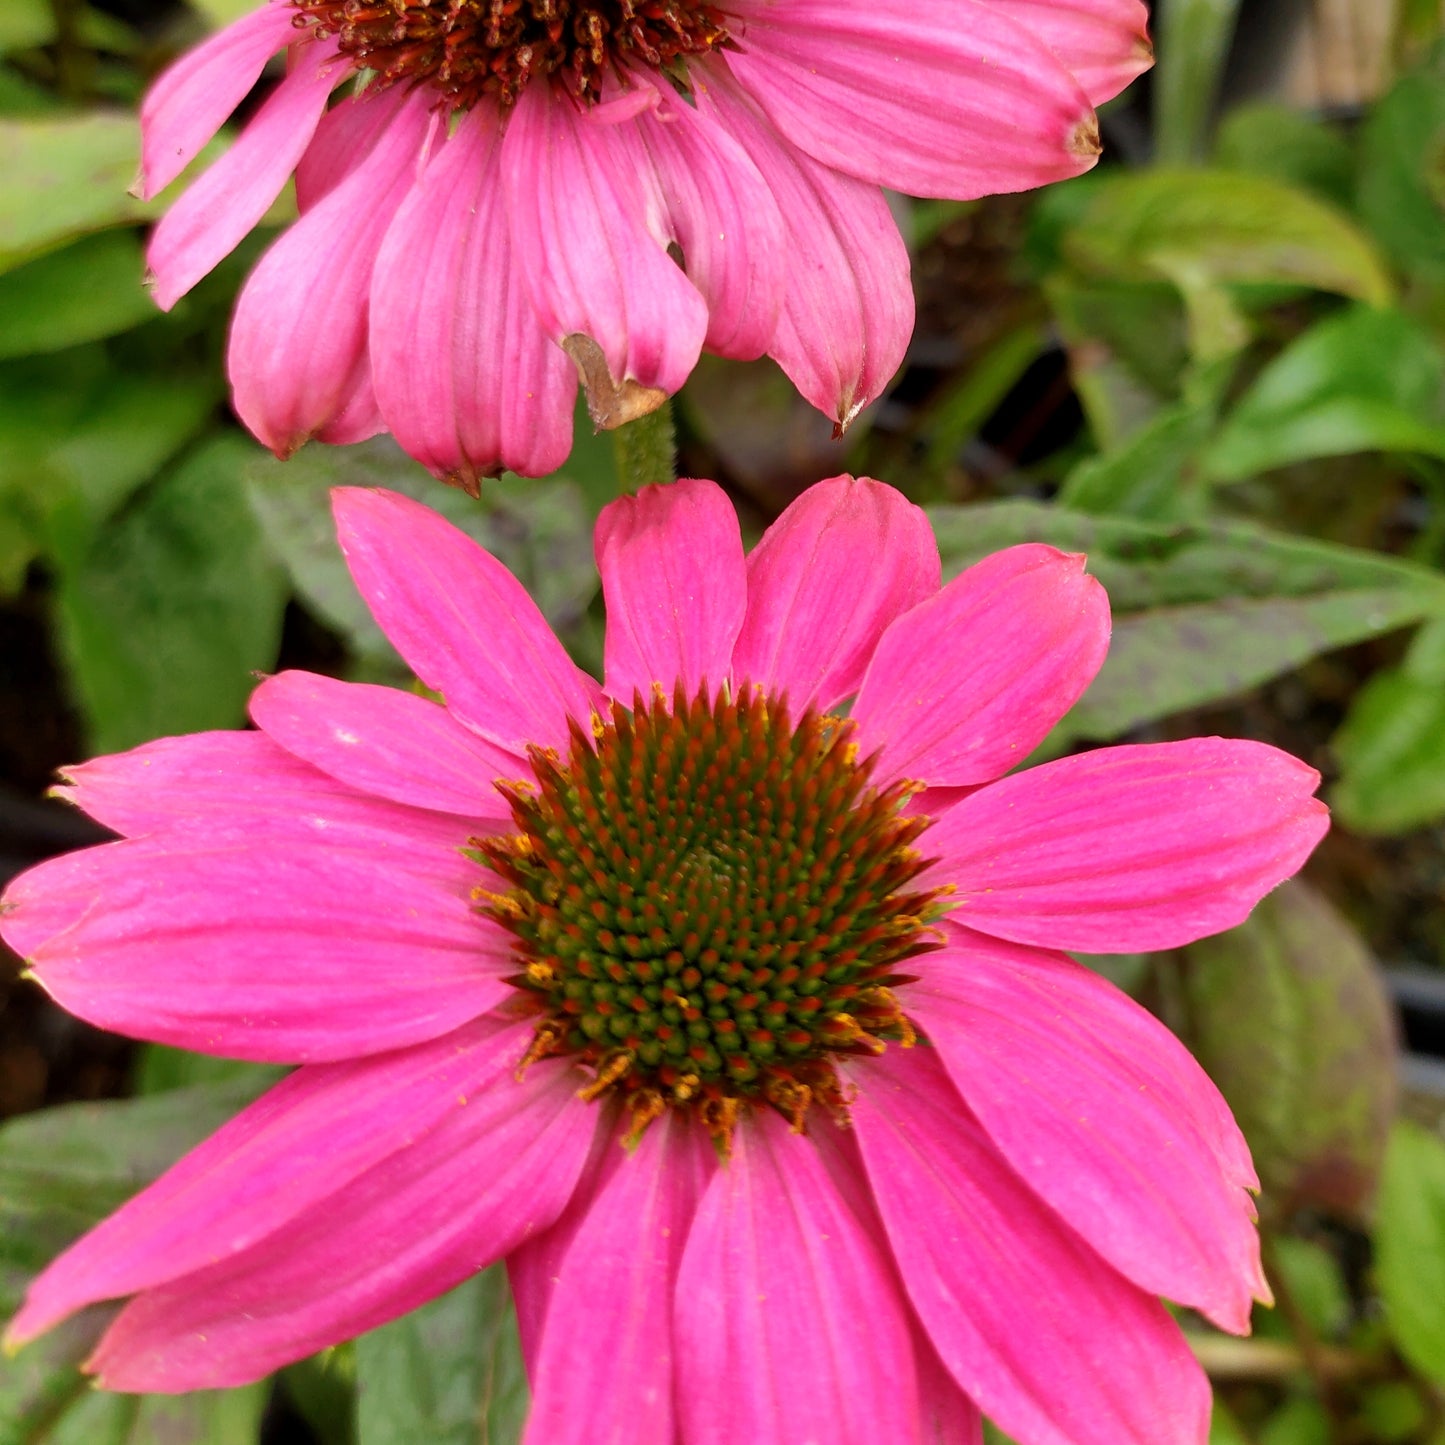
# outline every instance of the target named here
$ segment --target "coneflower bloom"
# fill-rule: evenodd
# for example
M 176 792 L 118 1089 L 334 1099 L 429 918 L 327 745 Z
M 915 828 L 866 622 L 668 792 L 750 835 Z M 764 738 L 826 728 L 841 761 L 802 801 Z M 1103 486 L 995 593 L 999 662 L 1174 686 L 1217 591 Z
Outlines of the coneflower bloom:
M 914 317 L 906 254 L 880 185 L 928 196 L 969 197 L 1036 186 L 1087 170 L 1099 150 L 1093 109 L 1149 64 L 1143 0 L 398 0 L 270 0 L 174 64 L 145 99 L 140 194 L 149 198 L 173 181 L 252 88 L 269 58 L 285 48 L 288 72 L 224 154 L 170 207 L 148 250 L 158 303 L 167 309 L 254 228 L 293 171 L 301 217 L 269 250 L 239 296 L 228 355 L 236 408 L 253 433 L 282 455 L 312 436 L 345 443 L 385 430 L 436 473 L 468 487 L 502 466 L 541 475 L 566 459 L 578 371 L 600 426 L 643 414 L 681 386 L 703 348 L 731 358 L 775 357 L 805 396 L 844 428 L 900 364 Z M 354 79 L 346 98 L 327 109 L 331 94 Z
M 745 558 L 732 506 L 711 482 L 683 482 L 615 502 L 599 520 L 596 551 L 609 612 L 602 686 L 575 668 L 520 585 L 498 562 L 428 509 L 386 491 L 339 490 L 334 498 L 342 550 L 378 621 L 423 682 L 446 700 L 293 672 L 265 680 L 251 703 L 258 731 L 168 739 L 73 769 L 63 792 L 123 839 L 40 865 L 11 885 L 0 929 L 56 1000 L 96 1024 L 186 1048 L 301 1066 L 42 1273 L 9 1331 L 22 1342 L 92 1301 L 127 1298 L 89 1363 L 105 1387 L 155 1392 L 237 1384 L 413 1308 L 498 1258 L 508 1262 L 534 1394 L 528 1441 L 692 1445 L 978 1441 L 980 1408 L 1025 1445 L 1203 1445 L 1210 1392 L 1161 1294 L 1241 1332 L 1264 1284 L 1249 1192 L 1258 1182 L 1227 1106 L 1181 1045 L 1143 1009 L 1061 952 L 1167 948 L 1232 925 L 1302 862 L 1327 826 L 1313 770 L 1264 744 L 1213 739 L 1103 749 L 1011 773 L 1088 684 L 1106 651 L 1108 603 L 1078 557 L 1030 544 L 992 555 L 945 585 L 925 516 L 884 484 L 841 476 L 807 491 Z

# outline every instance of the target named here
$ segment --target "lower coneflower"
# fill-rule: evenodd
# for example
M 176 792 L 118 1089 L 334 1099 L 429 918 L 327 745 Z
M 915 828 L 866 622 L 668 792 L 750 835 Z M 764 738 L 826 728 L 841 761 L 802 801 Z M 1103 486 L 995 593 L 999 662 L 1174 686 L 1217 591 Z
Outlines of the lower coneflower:
M 1217 1091 L 1161 1024 L 1059 950 L 1132 951 L 1173 946 L 1231 925 L 1301 863 L 1327 826 L 1311 769 L 1262 744 L 1215 739 L 1099 750 L 1008 775 L 1087 686 L 1107 647 L 1108 605 L 1079 558 L 1028 545 L 991 556 L 940 589 L 938 556 L 923 514 L 881 483 L 840 477 L 809 490 L 745 559 L 731 507 L 710 482 L 685 482 L 614 503 L 598 523 L 598 558 L 609 610 L 604 686 L 574 668 L 515 578 L 425 507 L 386 492 L 338 491 L 340 542 L 378 622 L 443 705 L 403 692 L 286 672 L 261 684 L 251 709 L 260 731 L 165 740 L 73 769 L 65 792 L 124 839 L 34 868 L 8 890 L 0 929 L 57 1000 L 97 1024 L 183 1047 L 302 1066 L 46 1270 L 9 1330 L 21 1342 L 91 1301 L 129 1297 L 90 1362 L 104 1386 L 149 1392 L 238 1384 L 410 1309 L 500 1257 L 508 1260 L 534 1395 L 528 1440 L 703 1444 L 977 1440 L 980 1407 L 1024 1445 L 1199 1445 L 1207 1436 L 1209 1390 L 1160 1294 L 1239 1332 L 1263 1295 L 1247 1151 Z

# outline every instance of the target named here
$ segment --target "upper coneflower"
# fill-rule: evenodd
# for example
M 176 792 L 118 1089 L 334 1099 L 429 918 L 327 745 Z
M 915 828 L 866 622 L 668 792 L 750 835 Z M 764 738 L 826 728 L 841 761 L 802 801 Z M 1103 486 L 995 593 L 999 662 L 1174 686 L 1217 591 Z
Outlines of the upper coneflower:
M 66 793 L 123 839 L 33 868 L 0 901 L 0 931 L 57 999 L 92 1022 L 175 1045 L 301 1066 L 42 1273 L 10 1329 L 22 1341 L 93 1301 L 128 1297 L 90 1363 L 107 1387 L 182 1391 L 246 1381 L 410 1309 L 495 1259 L 508 1258 L 533 1393 L 531 1445 L 957 1445 L 978 1440 L 980 1406 L 1023 1445 L 1205 1445 L 1210 1391 L 1161 1294 L 1242 1332 L 1263 1282 L 1246 1148 L 1218 1092 L 1164 1026 L 1058 948 L 1117 952 L 1169 947 L 1231 925 L 1300 864 L 1328 825 L 1313 770 L 1268 746 L 1216 738 L 1104 749 L 1012 773 L 1094 676 L 1108 643 L 1108 603 L 1077 557 L 1026 545 L 987 558 L 940 589 L 938 554 L 921 511 L 880 483 L 837 477 L 800 497 L 745 559 L 732 507 L 710 482 L 651 488 L 604 511 L 596 540 L 608 611 L 603 685 L 576 669 L 512 575 L 431 511 L 384 491 L 335 494 L 341 545 L 378 622 L 444 706 L 410 693 L 288 672 L 264 681 L 251 705 L 259 730 L 163 740 L 71 770 Z
M 294 171 L 301 217 L 272 247 L 240 294 L 228 358 L 237 412 L 263 441 L 283 454 L 310 437 L 349 442 L 386 429 L 436 473 L 468 487 L 501 466 L 540 475 L 566 458 L 578 372 L 598 424 L 614 425 L 650 410 L 682 384 L 703 348 L 736 359 L 773 355 L 806 397 L 844 428 L 898 367 L 914 321 L 907 255 L 879 186 L 955 198 L 1033 187 L 1087 170 L 1099 151 L 1093 110 L 1149 64 L 1143 0 L 591 0 L 271 0 L 176 63 L 146 98 L 140 193 L 149 197 L 173 181 L 254 85 L 269 57 L 285 46 L 289 71 L 227 151 L 179 198 L 157 228 L 149 253 L 158 302 L 169 308 L 256 224 Z M 351 80 L 350 94 L 328 110 L 331 93 Z

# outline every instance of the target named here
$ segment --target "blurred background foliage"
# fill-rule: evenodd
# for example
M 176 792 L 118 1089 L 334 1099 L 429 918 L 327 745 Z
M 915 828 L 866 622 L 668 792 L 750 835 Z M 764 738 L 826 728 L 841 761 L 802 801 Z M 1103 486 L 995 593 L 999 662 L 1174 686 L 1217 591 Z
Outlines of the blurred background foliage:
M 1164 957 L 1089 959 L 1180 1031 L 1220 1083 L 1249 1135 L 1266 1188 L 1260 1202 L 1267 1268 L 1278 1302 L 1241 1341 L 1183 1321 L 1216 1386 L 1217 1445 L 1445 1444 L 1445 232 L 1445 48 L 1438 0 L 1163 0 L 1154 7 L 1159 67 L 1105 113 L 1106 161 L 1094 174 L 1042 193 L 966 205 L 898 202 L 914 251 L 920 325 L 903 374 L 840 444 L 771 365 L 704 362 L 679 400 L 681 466 L 729 485 L 753 536 L 808 482 L 846 469 L 885 477 L 931 508 L 949 574 L 996 547 L 1032 539 L 1087 552 L 1115 607 L 1114 646 L 1100 679 L 1044 746 L 1047 755 L 1104 741 L 1222 732 L 1274 741 L 1322 768 L 1338 825 L 1310 867 L 1234 932 Z M 139 95 L 158 68 L 250 0 L 2 0 L 0 36 L 0 874 L 104 835 L 42 796 L 57 765 L 168 733 L 240 725 L 255 672 L 290 666 L 407 685 L 401 664 L 362 607 L 334 548 L 325 494 L 335 482 L 387 484 L 438 506 L 513 566 L 583 665 L 598 666 L 602 623 L 589 530 L 616 486 L 612 447 L 582 426 L 565 472 L 543 483 L 502 478 L 475 502 L 434 482 L 385 440 L 273 461 L 228 415 L 221 361 L 229 304 L 270 233 L 264 231 L 164 317 L 141 286 L 147 206 L 132 200 Z M 0 1365 L 0 1445 L 351 1445 L 516 1440 L 527 1396 L 502 1278 L 492 1270 L 424 1310 L 249 1389 L 166 1399 L 95 1394 L 75 1368 L 106 1318 L 96 1309 Z M 9 1313 L 35 1269 L 264 1087 L 275 1072 L 106 1039 L 54 1010 L 12 968 L 0 983 L 0 1116 L 18 1115 L 0 1129 L 0 1314 Z

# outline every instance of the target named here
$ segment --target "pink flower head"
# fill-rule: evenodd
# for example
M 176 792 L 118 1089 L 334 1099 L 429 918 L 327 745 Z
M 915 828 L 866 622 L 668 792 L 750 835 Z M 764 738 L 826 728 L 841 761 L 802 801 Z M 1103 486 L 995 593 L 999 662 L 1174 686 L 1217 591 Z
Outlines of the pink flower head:
M 148 253 L 158 302 L 167 309 L 252 230 L 294 171 L 301 217 L 272 247 L 240 293 L 228 360 L 237 412 L 260 439 L 283 456 L 311 437 L 346 443 L 386 430 L 439 476 L 468 487 L 501 467 L 542 475 L 566 460 L 578 371 L 596 423 L 609 427 L 651 410 L 683 383 L 703 348 L 731 358 L 775 357 L 805 397 L 844 428 L 899 367 L 914 319 L 906 253 L 879 186 L 960 199 L 1036 186 L 1087 170 L 1099 151 L 1093 106 L 1112 96 L 1150 63 L 1142 0 L 457 0 L 271 0 L 183 58 L 159 79 L 144 103 L 140 194 L 149 198 L 175 179 L 253 86 L 270 56 L 286 48 L 289 71 L 227 153 L 194 182 L 158 225 Z M 331 92 L 359 74 L 364 80 L 328 111 Z
M 1027 544 L 989 557 L 941 588 L 939 558 L 924 514 L 882 483 L 839 476 L 807 491 L 745 558 L 733 509 L 716 485 L 694 480 L 616 501 L 599 520 L 596 550 L 609 612 L 602 687 L 574 667 L 515 578 L 426 507 L 385 491 L 336 492 L 342 550 L 380 625 L 443 705 L 406 692 L 285 672 L 262 683 L 251 706 L 259 731 L 168 739 L 73 769 L 65 793 L 124 839 L 40 865 L 8 890 L 2 932 L 56 999 L 93 1022 L 147 1039 L 301 1067 L 56 1261 L 34 1284 L 10 1334 L 24 1341 L 89 1302 L 130 1296 L 89 1363 L 105 1386 L 146 1392 L 233 1385 L 383 1322 L 506 1257 L 534 1393 L 528 1441 L 701 1445 L 977 1441 L 980 1408 L 1025 1445 L 1202 1445 L 1209 1389 L 1160 1294 L 1241 1332 L 1264 1284 L 1249 1192 L 1258 1184 L 1222 1098 L 1171 1033 L 1062 949 L 1129 951 L 1171 947 L 1234 924 L 1304 860 L 1327 826 L 1313 770 L 1263 744 L 1215 739 L 1103 749 L 1007 775 L 1087 686 L 1107 648 L 1108 604 L 1078 557 Z

